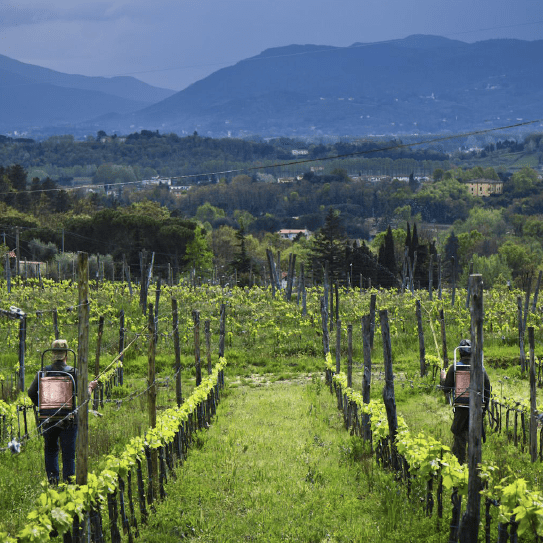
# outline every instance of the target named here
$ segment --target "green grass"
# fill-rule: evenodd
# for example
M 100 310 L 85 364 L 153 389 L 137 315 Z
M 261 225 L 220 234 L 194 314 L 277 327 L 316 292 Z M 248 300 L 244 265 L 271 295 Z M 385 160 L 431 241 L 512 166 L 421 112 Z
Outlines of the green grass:
M 167 486 L 168 499 L 159 506 L 141 535 L 143 541 L 162 543 L 184 540 L 214 542 L 267 541 L 333 542 L 388 541 L 446 541 L 442 532 L 440 540 L 435 518 L 425 518 L 420 507 L 407 498 L 405 487 L 397 484 L 393 476 L 377 469 L 371 452 L 359 438 L 351 437 L 344 427 L 341 414 L 335 409 L 335 401 L 318 377 L 288 382 L 265 383 L 254 387 L 240 386 L 229 391 L 211 428 L 201 435 L 184 465 L 177 470 L 177 481 Z

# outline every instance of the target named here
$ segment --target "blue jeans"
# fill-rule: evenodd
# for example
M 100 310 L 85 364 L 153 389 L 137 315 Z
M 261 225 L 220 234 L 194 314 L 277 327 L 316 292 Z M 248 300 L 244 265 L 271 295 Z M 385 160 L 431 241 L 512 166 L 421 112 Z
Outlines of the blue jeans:
M 64 482 L 68 482 L 69 478 L 75 475 L 75 457 L 77 430 L 77 424 L 74 422 L 64 422 L 44 430 L 45 450 L 45 465 L 48 481 L 53 484 L 58 484 L 59 480 L 59 465 L 58 461 L 59 449 L 59 441 L 62 454 L 62 462 L 63 468 L 62 473 Z

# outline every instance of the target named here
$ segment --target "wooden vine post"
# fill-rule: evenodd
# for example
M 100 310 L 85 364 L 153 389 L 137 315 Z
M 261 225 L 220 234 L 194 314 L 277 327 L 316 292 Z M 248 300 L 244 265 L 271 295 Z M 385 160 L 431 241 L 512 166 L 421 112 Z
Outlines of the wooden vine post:
M 335 298 L 336 302 L 335 313 L 335 319 L 336 321 L 339 320 L 339 298 L 338 285 L 336 282 L 335 287 Z
M 204 321 L 204 327 L 206 343 L 207 372 L 209 376 L 212 372 L 211 345 L 211 339 L 210 322 L 209 318 Z
M 526 288 L 525 301 L 524 309 L 523 322 L 523 333 L 525 333 L 526 329 L 528 313 L 529 313 L 529 303 L 531 292 L 531 287 L 532 279 L 530 276 L 528 279 L 528 283 Z
M 272 290 L 272 297 L 275 298 L 275 294 L 276 286 L 277 281 L 275 271 L 275 263 L 274 263 L 272 251 L 268 248 L 266 251 L 268 263 L 270 279 L 270 282 Z
M 181 370 L 180 343 L 179 333 L 178 316 L 177 300 L 172 297 L 172 318 L 173 336 L 175 359 L 176 388 L 176 395 L 177 407 L 181 406 L 183 402 L 182 393 Z
M 330 351 L 329 342 L 328 321 L 328 317 L 327 304 L 324 296 L 321 300 L 321 313 L 322 329 L 323 353 L 325 357 Z
M 6 278 L 7 290 L 8 294 L 11 293 L 11 270 L 9 258 L 9 252 L 7 252 L 6 255 L 5 270 L 6 274 Z
M 20 228 L 18 225 L 16 228 L 16 243 L 15 256 L 16 260 L 15 265 L 15 276 L 19 276 L 20 258 Z
M 59 339 L 60 335 L 59 333 L 58 322 L 58 313 L 57 308 L 53 308 L 53 323 L 54 333 L 55 339 Z
M 362 317 L 363 354 L 364 362 L 364 370 L 362 386 L 363 403 L 368 405 L 370 401 L 371 381 L 371 354 L 370 337 L 371 319 L 369 314 Z M 371 440 L 371 432 L 370 419 L 369 415 L 364 414 L 362 418 L 363 424 L 363 436 L 366 441 Z
M 156 400 L 157 396 L 155 369 L 156 348 L 155 339 L 153 303 L 149 303 L 148 308 L 148 337 L 149 341 L 148 352 L 148 377 L 147 381 L 148 391 L 148 410 L 149 424 L 150 428 L 155 428 L 157 420 Z M 158 452 L 156 448 L 151 449 L 151 472 L 149 476 L 149 497 L 158 496 Z
M 277 261 L 276 270 L 277 284 L 278 290 L 279 292 L 282 288 L 282 283 L 281 262 L 281 252 L 277 250 Z
M 439 254 L 438 257 L 438 299 L 441 300 L 442 298 L 442 271 L 441 258 L 441 254 Z
M 78 419 L 78 429 L 76 441 L 76 482 L 79 486 L 87 484 L 88 470 L 88 361 L 89 339 L 89 303 L 88 299 L 89 289 L 88 264 L 88 254 L 81 251 L 78 255 L 78 288 L 79 294 L 78 317 L 78 349 L 77 353 L 78 371 L 77 415 Z
M 340 374 L 341 364 L 341 321 L 336 319 L 336 348 L 335 352 L 336 366 L 336 374 Z
M 441 332 L 442 346 L 443 353 L 444 369 L 447 369 L 449 364 L 447 348 L 446 333 L 445 321 L 443 308 L 441 308 L 439 314 Z
M 334 286 L 331 282 L 330 287 L 330 293 L 329 291 L 330 299 L 330 310 L 329 314 L 330 324 L 330 328 L 332 329 L 334 325 Z
M 420 377 L 424 377 L 426 374 L 425 346 L 424 339 L 424 332 L 422 322 L 421 302 L 418 298 L 416 301 L 416 313 L 418 329 L 419 349 Z
M 353 355 L 352 332 L 353 327 L 350 323 L 347 327 L 348 343 L 348 355 L 347 378 L 347 387 L 352 389 L 352 366 L 353 360 L 352 355 Z
M 200 351 L 200 312 L 194 309 L 192 313 L 194 325 L 194 349 L 195 359 L 196 381 L 195 383 L 197 387 L 201 384 L 202 378 L 201 366 Z
M 286 298 L 289 302 L 291 299 L 295 270 L 296 254 L 292 253 L 289 256 L 288 274 L 287 279 L 287 285 Z
M 323 289 L 324 301 L 326 305 L 326 313 L 328 316 L 328 308 L 329 298 L 328 300 L 329 292 L 329 265 L 328 261 L 325 261 L 325 263 L 323 275 Z
M 99 322 L 97 340 L 94 371 L 95 379 L 100 373 L 100 358 L 101 344 L 103 332 L 104 324 L 104 317 L 102 314 L 99 318 Z M 99 390 L 102 386 L 100 383 L 99 386 L 95 388 L 93 396 L 93 409 L 97 410 L 99 406 Z
M 119 357 L 120 364 L 117 370 L 117 376 L 119 385 L 123 385 L 124 380 L 123 363 L 124 357 L 123 350 L 124 352 L 125 336 L 125 331 L 124 310 L 121 310 L 119 316 L 119 347 L 118 351 L 120 354 L 120 359 Z
M 467 505 L 460 526 L 460 532 L 459 542 L 464 543 L 477 542 L 480 519 L 481 490 L 482 486 L 479 470 L 482 459 L 482 427 L 483 423 L 482 404 L 484 389 L 483 348 L 483 323 L 484 319 L 483 306 L 483 283 L 482 276 L 478 274 L 470 275 L 470 283 L 471 303 L 470 307 L 471 319 L 471 343 L 472 347 L 470 377 L 469 398 L 469 431 L 468 464 L 469 471 Z
M 302 306 L 302 317 L 308 316 L 307 315 L 307 300 L 305 282 L 305 270 L 303 262 L 301 265 L 301 284 Z
M 530 439 L 529 444 L 531 461 L 536 463 L 537 457 L 537 430 L 538 422 L 536 416 L 537 412 L 536 397 L 536 383 L 535 360 L 535 350 L 534 327 L 528 327 L 528 335 L 530 354 L 530 427 L 529 425 Z
M 398 428 L 394 386 L 394 379 L 392 363 L 391 343 L 387 310 L 380 310 L 380 321 L 383 346 L 384 365 L 385 373 L 385 385 L 382 393 L 387 415 L 389 430 L 389 434 L 391 458 L 391 464 L 393 468 L 397 468 L 396 456 L 393 451 Z
M 158 276 L 156 289 L 155 308 L 155 343 L 158 343 L 158 338 L 159 338 L 158 334 L 159 312 L 159 307 L 161 288 L 161 278 L 159 277 Z
M 146 267 L 147 253 L 144 248 L 139 254 L 140 266 L 140 305 L 145 316 L 147 304 L 147 297 L 146 284 L 147 284 L 146 277 Z
M 523 323 L 522 308 L 522 300 L 520 296 L 517 297 L 518 315 L 518 326 L 519 342 L 520 360 L 521 372 L 524 374 L 526 367 L 525 340 L 524 335 Z
M 352 332 L 353 327 L 350 323 L 347 327 L 348 355 L 347 374 L 347 387 L 352 389 L 352 373 L 353 355 Z M 349 429 L 351 425 L 354 407 L 349 400 L 347 393 L 344 391 L 343 405 L 344 413 L 344 419 L 346 428 Z
M 371 294 L 370 299 L 370 310 L 369 314 L 370 318 L 370 337 L 369 335 L 370 343 L 370 349 L 373 349 L 374 342 L 375 324 L 376 302 L 376 294 Z
M 430 253 L 429 260 L 429 285 L 428 289 L 429 295 L 429 299 L 432 300 L 433 298 L 433 291 L 432 293 L 433 287 L 433 265 L 434 267 L 433 261 L 434 255 Z
M 19 312 L 18 347 L 19 373 L 18 389 L 21 391 L 25 391 L 25 364 L 26 342 L 27 316 L 25 312 L 21 311 Z
M 226 305 L 221 303 L 220 314 L 219 337 L 219 359 L 224 357 L 225 348 L 224 348 L 226 320 Z
M 125 255 L 123 253 L 123 268 L 125 273 L 124 276 L 125 277 L 128 284 L 129 292 L 131 298 L 133 294 L 131 282 L 130 268 L 131 267 L 127 264 Z

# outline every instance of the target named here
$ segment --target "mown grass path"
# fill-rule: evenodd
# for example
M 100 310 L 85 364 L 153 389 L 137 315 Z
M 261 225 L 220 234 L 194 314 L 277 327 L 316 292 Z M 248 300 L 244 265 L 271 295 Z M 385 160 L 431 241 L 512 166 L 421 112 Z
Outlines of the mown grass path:
M 223 401 L 211 428 L 201 434 L 184 465 L 177 470 L 177 480 L 167 486 L 168 499 L 160 505 L 141 535 L 141 540 L 152 542 L 204 541 L 209 542 L 278 541 L 320 542 L 413 541 L 446 541 L 445 534 L 435 534 L 435 521 L 422 517 L 419 506 L 412 507 L 405 497 L 404 490 L 376 467 L 371 455 L 365 452 L 359 438 L 352 438 L 345 429 L 332 397 L 318 378 L 287 383 L 281 382 L 253 387 L 231 388 Z

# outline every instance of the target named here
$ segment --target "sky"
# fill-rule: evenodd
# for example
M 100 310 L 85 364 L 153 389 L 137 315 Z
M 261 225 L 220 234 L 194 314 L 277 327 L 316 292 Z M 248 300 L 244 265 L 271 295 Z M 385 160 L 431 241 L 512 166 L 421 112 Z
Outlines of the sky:
M 216 0 L 34 0 L 12 1 L 0 0 L 0 53 L 13 59 L 66 73 L 106 77 L 130 75 L 152 85 L 178 91 L 216 71 L 258 54 L 266 49 L 294 44 L 310 44 L 346 47 L 357 42 L 367 43 L 401 39 L 413 34 L 432 34 L 468 42 L 501 38 L 532 40 L 543 39 L 543 0 Z

